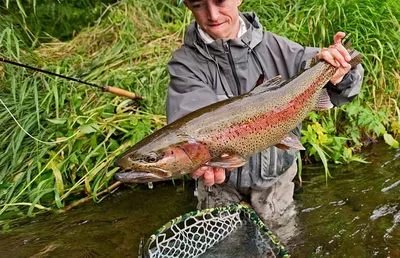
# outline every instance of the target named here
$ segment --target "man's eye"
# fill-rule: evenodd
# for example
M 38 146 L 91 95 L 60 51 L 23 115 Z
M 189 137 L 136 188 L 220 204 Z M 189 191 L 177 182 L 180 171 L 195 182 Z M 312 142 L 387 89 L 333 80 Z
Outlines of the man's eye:
M 220 7 L 224 6 L 227 2 L 228 1 L 222 0 L 215 0 L 215 5 Z
M 196 3 L 192 5 L 192 7 L 194 10 L 198 10 L 204 7 L 205 5 L 205 3 Z

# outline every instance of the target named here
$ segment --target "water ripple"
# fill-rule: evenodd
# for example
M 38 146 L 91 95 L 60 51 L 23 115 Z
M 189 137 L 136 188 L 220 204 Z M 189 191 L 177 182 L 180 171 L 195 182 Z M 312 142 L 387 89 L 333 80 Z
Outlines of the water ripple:
M 400 185 L 400 180 L 398 180 L 398 181 L 389 186 L 382 189 L 381 192 L 386 192 L 399 185 Z

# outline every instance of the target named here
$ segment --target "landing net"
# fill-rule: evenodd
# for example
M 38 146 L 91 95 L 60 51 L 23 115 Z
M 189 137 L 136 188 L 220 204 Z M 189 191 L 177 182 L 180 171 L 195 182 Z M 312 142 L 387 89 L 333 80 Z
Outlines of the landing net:
M 262 255 L 262 257 L 290 257 L 286 250 L 276 237 L 261 220 L 247 203 L 243 203 L 222 207 L 194 211 L 178 217 L 168 222 L 152 235 L 141 247 L 141 257 L 146 258 L 150 257 L 167 258 L 216 257 L 233 257 L 221 254 L 229 249 L 236 255 L 234 257 L 246 257 L 238 254 L 241 251 L 249 252 L 250 249 L 256 250 L 256 254 L 247 253 L 248 257 L 255 257 L 255 255 Z M 240 240 L 245 244 L 254 244 L 254 248 L 250 248 L 240 244 Z M 233 250 L 235 246 L 239 250 Z

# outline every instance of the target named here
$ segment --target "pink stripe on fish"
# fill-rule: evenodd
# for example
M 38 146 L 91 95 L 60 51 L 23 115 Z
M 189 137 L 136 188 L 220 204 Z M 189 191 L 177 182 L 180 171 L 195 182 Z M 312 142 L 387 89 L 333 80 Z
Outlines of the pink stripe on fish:
M 279 109 L 271 110 L 267 112 L 253 118 L 253 119 L 241 122 L 236 123 L 231 125 L 227 130 L 221 131 L 213 136 L 213 140 L 217 141 L 226 140 L 231 140 L 237 137 L 242 137 L 247 135 L 254 134 L 276 127 L 282 127 L 288 123 L 286 122 L 289 118 L 308 114 L 302 114 L 304 109 L 300 108 L 309 102 L 311 97 L 314 95 L 316 90 L 320 90 L 321 86 L 320 80 L 326 80 L 327 75 L 322 74 L 316 78 L 314 82 L 303 92 L 297 97 L 288 102 L 288 104 L 283 106 Z

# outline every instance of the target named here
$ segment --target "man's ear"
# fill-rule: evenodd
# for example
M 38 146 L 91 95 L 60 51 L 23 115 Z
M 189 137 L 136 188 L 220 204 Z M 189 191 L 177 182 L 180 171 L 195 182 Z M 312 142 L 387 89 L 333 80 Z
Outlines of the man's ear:
M 242 2 L 242 0 L 236 0 L 237 4 L 237 6 L 240 6 Z

